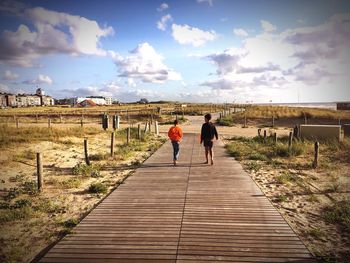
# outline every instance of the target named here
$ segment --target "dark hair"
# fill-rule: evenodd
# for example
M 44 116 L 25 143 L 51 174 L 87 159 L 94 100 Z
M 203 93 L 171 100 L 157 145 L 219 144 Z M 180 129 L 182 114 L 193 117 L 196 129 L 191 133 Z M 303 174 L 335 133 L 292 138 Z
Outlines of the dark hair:
M 207 120 L 211 120 L 212 117 L 210 113 L 209 113 L 204 116 Z
M 178 125 L 178 120 L 174 120 L 174 125 Z

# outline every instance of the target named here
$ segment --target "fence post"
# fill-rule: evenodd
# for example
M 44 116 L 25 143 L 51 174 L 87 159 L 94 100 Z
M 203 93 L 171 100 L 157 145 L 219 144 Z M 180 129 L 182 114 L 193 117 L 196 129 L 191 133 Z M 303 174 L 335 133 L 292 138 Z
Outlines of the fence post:
M 148 122 L 146 120 L 145 124 L 144 133 L 148 132 L 147 131 L 148 126 Z
M 43 172 L 42 157 L 41 153 L 37 153 L 36 155 L 37 159 L 37 182 L 38 190 L 41 191 L 43 187 Z
M 159 135 L 159 130 L 158 121 L 155 121 L 155 134 L 158 135 Z
M 120 127 L 120 116 L 118 116 L 120 115 L 116 116 L 116 129 L 119 129 Z
M 130 127 L 128 127 L 127 130 L 127 144 L 131 143 L 130 142 L 130 138 L 131 140 L 130 136 L 131 138 L 130 134 L 131 136 L 130 131 Z
M 298 138 L 299 138 L 299 129 L 297 125 L 295 125 L 295 127 L 293 129 L 293 137 Z
M 108 128 L 108 115 L 104 114 L 102 117 L 102 126 L 104 130 L 107 130 Z
M 138 134 L 137 132 L 138 136 L 138 140 L 141 140 L 141 124 L 138 124 Z
M 115 134 L 113 131 L 111 134 L 111 152 L 110 153 L 112 158 L 114 155 L 114 142 Z
M 221 121 L 222 117 L 222 113 L 220 112 L 219 118 Z
M 274 136 L 274 143 L 276 146 L 277 142 L 277 133 L 275 131 Z
M 314 145 L 314 152 L 315 150 L 314 155 L 313 168 L 317 168 L 318 164 L 319 150 L 319 143 L 317 140 Z
M 127 110 L 127 119 L 128 124 L 129 126 L 130 122 L 129 110 Z
M 261 128 L 259 128 L 258 131 L 258 136 L 261 137 Z
M 88 140 L 86 137 L 84 140 L 84 147 L 85 161 L 87 165 L 90 165 L 90 162 L 88 154 Z
M 264 130 L 264 131 L 264 141 L 266 144 L 267 134 L 266 130 Z
M 288 148 L 291 148 L 292 144 L 293 136 L 293 132 L 290 132 L 289 135 L 288 144 Z
M 272 119 L 272 127 L 274 127 L 275 123 L 275 119 L 273 114 Z
M 152 127 L 151 122 L 148 123 L 149 133 L 151 133 Z

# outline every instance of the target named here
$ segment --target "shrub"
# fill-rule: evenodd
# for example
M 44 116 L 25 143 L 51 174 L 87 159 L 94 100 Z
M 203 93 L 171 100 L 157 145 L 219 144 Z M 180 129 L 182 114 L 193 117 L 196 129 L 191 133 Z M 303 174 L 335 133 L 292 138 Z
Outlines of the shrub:
M 109 155 L 105 153 L 98 153 L 96 154 L 92 154 L 89 156 L 90 160 L 95 161 L 100 161 L 108 158 Z
M 251 162 L 247 163 L 247 168 L 250 170 L 252 170 L 256 172 L 260 170 L 262 167 L 262 165 L 256 162 Z
M 78 178 L 72 178 L 68 179 L 69 180 L 59 182 L 59 185 L 65 188 L 78 188 L 81 184 L 82 183 L 80 179 Z
M 99 177 L 100 175 L 100 167 L 96 165 L 89 165 L 81 163 L 80 163 L 76 165 L 72 168 L 72 173 L 75 175 L 89 176 L 94 177 Z
M 107 193 L 108 187 L 101 183 L 94 183 L 89 186 L 89 192 L 92 193 Z
M 20 199 L 16 201 L 14 205 L 14 208 L 21 208 L 27 206 L 31 206 L 32 202 L 30 200 L 26 199 Z
M 286 202 L 288 200 L 287 196 L 283 195 L 278 195 L 275 200 L 277 202 Z
M 72 228 L 76 226 L 79 222 L 77 219 L 71 219 L 67 220 L 64 222 L 63 223 L 64 226 L 68 228 Z
M 281 174 L 276 177 L 276 179 L 277 183 L 282 184 L 284 184 L 288 182 L 295 182 L 299 180 L 300 180 L 300 179 L 297 174 L 295 174 L 287 172 L 282 172 Z
M 18 209 L 10 209 L 0 210 L 0 222 L 2 223 L 14 221 L 19 220 L 27 219 L 34 216 L 34 212 L 32 208 L 28 206 L 25 206 Z
M 346 200 L 342 200 L 342 201 L 337 202 L 331 206 L 328 206 L 324 208 L 324 218 L 327 223 L 338 224 L 342 225 L 348 233 L 349 231 L 350 233 L 350 201 Z
M 266 157 L 267 156 L 262 154 L 258 152 L 256 153 L 254 153 L 248 156 L 250 157 L 247 157 L 251 160 L 255 160 L 266 161 L 269 159 Z

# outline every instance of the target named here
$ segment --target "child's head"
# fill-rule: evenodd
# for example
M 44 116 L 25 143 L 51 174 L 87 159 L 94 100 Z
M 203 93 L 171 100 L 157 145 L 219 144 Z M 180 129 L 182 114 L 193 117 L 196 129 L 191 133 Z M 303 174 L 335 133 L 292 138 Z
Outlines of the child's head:
M 210 121 L 212 117 L 210 113 L 206 114 L 204 117 L 206 122 L 209 122 Z
M 178 120 L 174 120 L 174 126 L 178 125 Z

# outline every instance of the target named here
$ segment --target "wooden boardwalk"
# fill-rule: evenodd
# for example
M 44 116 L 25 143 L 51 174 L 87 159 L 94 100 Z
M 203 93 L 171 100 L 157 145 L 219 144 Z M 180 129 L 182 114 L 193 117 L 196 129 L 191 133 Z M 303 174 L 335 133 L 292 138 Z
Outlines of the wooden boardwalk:
M 198 136 L 187 134 L 181 144 L 180 161 L 177 167 L 171 166 L 171 143 L 166 143 L 152 156 L 123 184 L 100 204 L 74 229 L 74 233 L 57 243 L 39 262 L 181 262 L 315 262 L 308 250 L 252 180 L 242 169 L 239 163 L 226 155 L 222 142 L 218 141 L 215 147 L 215 166 L 204 165 L 203 148 L 199 145 Z

